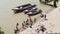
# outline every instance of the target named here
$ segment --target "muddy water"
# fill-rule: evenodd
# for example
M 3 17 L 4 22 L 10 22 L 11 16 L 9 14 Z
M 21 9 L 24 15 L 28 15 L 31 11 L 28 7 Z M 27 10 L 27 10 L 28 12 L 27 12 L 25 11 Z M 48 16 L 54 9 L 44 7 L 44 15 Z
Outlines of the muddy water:
M 52 7 L 46 5 L 40 4 L 38 0 L 0 0 L 0 27 L 2 27 L 2 30 L 5 31 L 5 34 L 15 34 L 13 32 L 15 31 L 13 31 L 17 22 L 20 24 L 21 27 L 21 23 L 25 20 L 26 20 L 27 17 L 28 19 L 27 15 L 23 14 L 25 13 L 14 14 L 12 10 L 11 9 L 15 7 L 20 5 L 29 3 L 33 4 L 37 4 L 38 6 L 37 5 L 38 9 L 40 6 L 40 10 L 41 8 L 44 12 L 49 11 L 53 9 Z M 35 15 L 37 16 L 32 16 L 32 20 L 33 19 L 39 15 Z

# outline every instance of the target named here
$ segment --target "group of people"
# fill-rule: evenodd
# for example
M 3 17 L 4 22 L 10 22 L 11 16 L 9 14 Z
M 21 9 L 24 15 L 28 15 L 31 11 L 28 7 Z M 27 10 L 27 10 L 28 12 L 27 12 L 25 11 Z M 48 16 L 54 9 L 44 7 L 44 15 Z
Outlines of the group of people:
M 29 18 L 25 21 L 22 23 L 22 28 L 24 28 L 25 29 L 29 27 L 32 28 L 32 25 L 35 23 L 36 19 L 35 17 L 34 21 L 32 20 L 30 16 L 28 16 Z
M 29 15 L 28 18 L 26 21 L 23 21 L 22 26 L 20 29 L 18 28 L 19 24 L 17 23 L 15 31 L 14 29 L 15 33 L 16 34 L 18 34 L 16 33 L 24 30 L 29 27 L 32 28 L 32 25 L 37 22 L 36 21 L 37 19 L 35 17 L 33 21 Z M 42 14 L 42 12 L 40 16 L 42 18 L 43 16 L 46 21 L 47 19 L 46 18 L 46 14 Z M 43 32 L 47 29 L 43 28 L 45 27 L 43 26 L 42 25 L 40 30 Z M 38 31 L 39 31 L 38 27 L 37 30 Z
M 19 30 L 19 27 L 18 29 L 19 23 L 16 24 L 16 29 L 14 29 L 15 34 L 17 34 L 19 32 L 24 30 L 29 27 L 32 28 L 32 26 L 36 21 L 36 17 L 33 21 L 29 15 L 28 18 L 26 21 L 23 21 L 22 26 Z
M 43 18 L 44 16 L 44 20 L 47 20 L 46 16 L 47 18 L 46 14 L 41 13 L 40 17 Z
M 40 32 L 44 33 L 46 31 L 46 27 L 45 29 L 44 25 L 40 25 L 42 26 L 38 26 L 38 27 L 35 31 L 38 33 L 36 34 L 40 34 Z

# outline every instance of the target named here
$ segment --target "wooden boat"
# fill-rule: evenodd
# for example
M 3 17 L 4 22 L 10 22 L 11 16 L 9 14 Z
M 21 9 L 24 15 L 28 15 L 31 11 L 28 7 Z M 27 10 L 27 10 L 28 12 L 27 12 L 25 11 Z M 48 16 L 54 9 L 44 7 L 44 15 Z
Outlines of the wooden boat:
M 15 11 L 14 12 L 14 13 L 18 13 L 22 12 L 27 9 L 35 7 L 37 5 L 26 4 L 25 5 L 19 6 L 11 10 Z
M 34 8 L 36 7 L 32 8 L 28 8 L 30 9 L 24 11 L 25 14 L 33 10 L 37 10 L 39 8 Z
M 36 10 L 32 11 L 30 11 L 26 14 L 30 16 L 36 15 L 42 12 L 42 10 Z

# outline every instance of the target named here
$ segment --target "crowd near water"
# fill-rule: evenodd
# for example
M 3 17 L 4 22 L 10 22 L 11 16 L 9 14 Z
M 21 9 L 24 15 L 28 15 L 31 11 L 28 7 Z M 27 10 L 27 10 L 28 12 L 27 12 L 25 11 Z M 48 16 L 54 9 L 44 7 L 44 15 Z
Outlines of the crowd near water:
M 23 24 L 25 22 L 26 23 L 26 21 L 24 21 L 27 18 L 25 17 L 26 15 L 24 15 L 22 13 L 21 14 L 17 14 L 17 15 L 13 14 L 13 11 L 11 9 L 17 6 L 19 6 L 19 5 L 26 4 L 26 3 L 37 4 L 39 7 L 37 7 L 43 10 L 43 12 L 50 12 L 54 8 L 49 6 L 50 6 L 44 5 L 39 2 L 39 0 L 34 0 L 32 1 L 32 0 L 27 0 L 25 1 L 25 0 L 1 0 L 0 3 L 1 4 L 0 7 L 1 10 L 0 10 L 0 27 L 2 27 L 3 30 L 4 30 L 5 34 L 13 34 L 13 29 L 14 29 L 14 31 L 16 31 L 16 29 L 14 29 L 15 28 L 15 24 L 18 22 L 19 24 L 18 26 L 22 23 L 23 20 Z M 25 30 L 25 29 L 22 29 L 22 27 L 21 28 L 18 28 L 19 31 L 21 31 L 21 30 Z M 36 18 L 34 19 L 33 24 L 36 22 Z M 46 8 L 48 8 L 46 9 Z M 21 17 L 23 17 L 21 18 Z M 22 18 L 24 18 L 22 19 Z M 24 26 L 25 27 L 25 25 Z M 60 0 L 59 0 L 60 1 Z M 17 27 L 17 26 L 16 26 Z M 29 26 L 28 26 L 29 27 Z
M 21 32 L 28 28 L 34 28 L 32 27 L 34 23 L 35 24 L 37 20 L 37 18 L 34 18 L 34 20 L 31 19 L 31 16 L 28 16 L 28 19 L 25 21 L 23 21 L 22 26 L 23 27 L 19 28 L 18 29 L 19 23 L 16 24 L 16 29 L 14 29 L 14 33 L 17 34 L 20 32 Z M 38 33 L 41 31 L 43 32 L 47 29 L 43 26 L 45 25 L 39 25 L 40 27 L 34 30 Z M 43 18 L 43 16 L 46 21 L 47 19 L 46 18 L 46 14 L 41 13 L 40 16 L 40 18 Z

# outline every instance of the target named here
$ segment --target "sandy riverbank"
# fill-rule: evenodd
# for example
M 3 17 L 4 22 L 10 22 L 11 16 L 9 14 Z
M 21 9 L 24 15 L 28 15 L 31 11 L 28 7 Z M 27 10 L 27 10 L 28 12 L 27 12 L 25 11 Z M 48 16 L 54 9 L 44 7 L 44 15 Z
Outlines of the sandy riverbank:
M 15 14 L 14 14 L 12 10 L 11 9 L 17 6 L 27 3 L 37 4 L 39 6 L 38 9 L 40 7 L 44 12 L 52 10 L 53 8 L 49 6 L 38 3 L 40 2 L 36 0 L 32 1 L 33 0 L 25 0 L 27 1 L 23 0 L 1 0 L 0 3 L 0 26 L 3 28 L 1 29 L 5 31 L 5 34 L 15 34 L 13 33 L 13 29 L 14 29 L 17 22 L 20 24 L 29 17 L 26 17 L 28 16 L 23 13 Z M 32 19 L 33 19 L 39 15 L 35 15 L 37 16 L 33 16 Z

